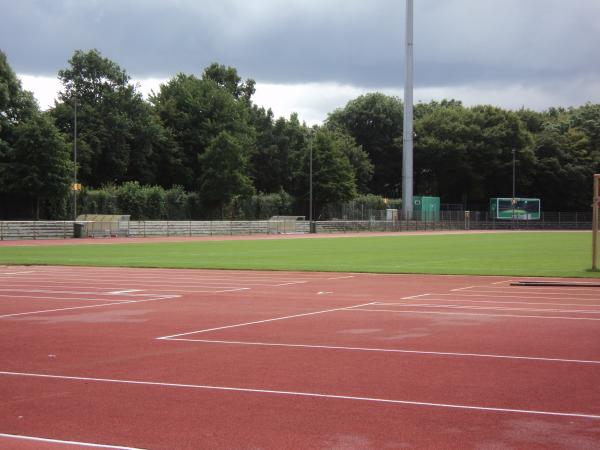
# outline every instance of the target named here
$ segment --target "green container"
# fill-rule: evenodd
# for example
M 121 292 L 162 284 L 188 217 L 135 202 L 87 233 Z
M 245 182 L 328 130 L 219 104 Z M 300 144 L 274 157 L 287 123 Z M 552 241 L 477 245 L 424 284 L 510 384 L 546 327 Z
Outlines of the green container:
M 414 215 L 415 219 L 419 220 L 428 221 L 439 221 L 440 217 L 440 197 L 418 196 L 413 196 L 413 207 Z

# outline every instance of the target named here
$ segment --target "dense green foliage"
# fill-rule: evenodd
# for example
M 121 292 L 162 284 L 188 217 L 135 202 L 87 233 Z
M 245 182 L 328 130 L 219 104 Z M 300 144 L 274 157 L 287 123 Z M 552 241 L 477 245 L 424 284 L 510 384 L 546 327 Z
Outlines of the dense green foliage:
M 6 57 L 0 50 L 0 204 L 13 209 L 7 214 L 23 215 L 38 218 L 48 212 L 65 211 L 65 203 L 69 190 L 73 168 L 68 147 L 63 136 L 56 127 L 52 118 L 46 114 L 41 112 L 31 93 L 23 90 L 20 82 L 8 64 Z
M 63 85 L 58 101 L 50 112 L 55 118 L 60 129 L 73 141 L 75 106 L 77 107 L 77 137 L 79 181 L 88 186 L 97 186 L 107 182 L 118 183 L 134 180 L 144 183 L 154 183 L 170 152 L 169 137 L 150 106 L 135 89 L 126 72 L 115 63 L 103 57 L 95 50 L 84 52 L 77 50 L 69 61 L 70 68 L 59 71 L 59 78 Z
M 132 220 L 194 220 L 210 218 L 215 219 L 233 219 L 244 220 L 267 219 L 276 215 L 293 215 L 294 200 L 292 196 L 282 191 L 278 193 L 266 194 L 259 193 L 245 197 L 238 196 L 217 211 L 213 209 L 208 211 L 205 201 L 201 201 L 197 193 L 187 193 L 182 186 L 174 186 L 168 189 L 155 185 L 141 185 L 137 182 L 126 182 L 118 186 L 108 185 L 98 189 L 85 189 L 79 194 L 80 208 L 90 214 L 129 214 Z
M 400 197 L 402 166 L 403 103 L 397 98 L 386 96 L 380 93 L 375 93 L 362 96 L 349 102 L 346 106 L 335 111 L 328 116 L 327 127 L 344 130 L 350 134 L 361 147 L 365 150 L 374 166 L 374 175 L 368 186 L 371 192 L 392 197 Z
M 591 266 L 589 233 L 512 232 L 508 233 L 433 235 L 402 235 L 379 237 L 293 238 L 266 240 L 220 240 L 159 243 L 148 243 L 13 247 L 0 247 L 0 264 L 47 264 L 105 266 L 242 269 L 295 270 L 350 272 L 457 274 L 482 275 L 599 277 L 600 273 L 586 270 Z
M 178 73 L 145 101 L 125 70 L 95 50 L 75 52 L 58 76 L 63 86 L 57 102 L 47 113 L 41 113 L 30 92 L 23 91 L 4 54 L 0 51 L 0 218 L 72 218 L 72 197 L 68 190 L 75 131 L 75 114 L 77 110 L 77 178 L 87 189 L 79 201 L 79 212 L 119 210 L 141 218 L 210 218 L 230 216 L 252 218 L 250 212 L 274 209 L 250 206 L 255 198 L 266 199 L 272 194 L 284 199 L 286 213 L 308 216 L 310 147 L 313 151 L 314 217 L 325 217 L 332 204 L 353 200 L 359 194 L 390 198 L 401 198 L 403 105 L 400 99 L 379 93 L 364 94 L 331 113 L 323 126 L 310 128 L 293 114 L 288 118 L 275 118 L 271 110 L 253 104 L 254 80 L 242 80 L 235 68 L 212 64 L 199 75 Z M 414 193 L 440 196 L 442 203 L 462 204 L 465 209 L 485 210 L 490 197 L 511 197 L 513 149 L 517 160 L 517 196 L 541 198 L 544 211 L 589 210 L 592 174 L 600 171 L 600 105 L 588 104 L 575 108 L 554 108 L 541 112 L 527 110 L 509 111 L 486 105 L 466 107 L 454 99 L 415 105 L 415 134 Z
M 35 218 L 39 220 L 40 208 L 45 200 L 58 201 L 65 198 L 68 194 L 73 171 L 73 164 L 70 160 L 70 151 L 62 136 L 47 115 L 35 114 L 31 119 L 18 124 L 15 128 L 15 140 L 12 150 L 8 152 L 8 158 L 11 168 L 5 179 L 9 187 L 8 190 L 17 194 L 25 193 L 35 201 Z
M 204 153 L 198 156 L 202 172 L 199 181 L 199 195 L 209 211 L 213 211 L 221 206 L 229 203 L 235 196 L 248 197 L 254 193 L 254 189 L 251 180 L 246 174 L 246 160 L 242 145 L 231 135 L 223 131 L 212 141 Z M 216 185 L 220 188 L 215 189 Z

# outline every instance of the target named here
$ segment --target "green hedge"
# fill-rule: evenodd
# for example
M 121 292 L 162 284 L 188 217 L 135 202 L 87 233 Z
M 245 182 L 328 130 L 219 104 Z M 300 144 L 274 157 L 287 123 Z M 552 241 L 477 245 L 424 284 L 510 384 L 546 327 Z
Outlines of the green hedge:
M 159 186 L 146 186 L 135 181 L 124 183 L 120 186 L 108 185 L 98 189 L 83 190 L 78 197 L 78 214 L 130 214 L 132 220 L 265 220 L 278 215 L 304 215 L 303 208 L 299 213 L 299 206 L 294 197 L 284 191 L 268 194 L 257 194 L 247 198 L 236 197 L 228 204 L 216 210 L 207 210 L 198 192 L 186 192 L 182 186 L 174 186 L 167 190 Z M 383 214 L 387 208 L 400 208 L 401 199 L 388 199 L 370 194 L 358 196 L 355 200 L 342 204 L 330 205 L 325 209 L 324 218 L 345 218 L 349 219 L 376 218 Z M 56 208 L 65 211 L 67 216 L 72 209 L 69 201 L 66 205 Z
M 203 205 L 200 195 L 196 192 L 185 192 L 182 186 L 174 186 L 167 190 L 159 186 L 144 186 L 135 181 L 125 183 L 120 186 L 107 185 L 99 189 L 90 189 L 82 191 L 78 198 L 79 205 L 78 214 L 129 214 L 132 220 L 235 220 L 248 220 L 267 219 L 275 215 L 293 215 L 294 200 L 292 196 L 284 192 L 272 194 L 260 194 L 247 198 L 234 198 L 231 203 L 217 210 L 208 211 Z

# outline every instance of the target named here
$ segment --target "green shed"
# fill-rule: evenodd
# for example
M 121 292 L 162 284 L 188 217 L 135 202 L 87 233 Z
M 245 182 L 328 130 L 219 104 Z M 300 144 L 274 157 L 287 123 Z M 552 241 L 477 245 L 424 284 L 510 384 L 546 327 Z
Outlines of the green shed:
M 413 196 L 413 205 L 414 217 L 418 220 L 435 221 L 439 221 L 440 217 L 440 197 L 420 196 Z

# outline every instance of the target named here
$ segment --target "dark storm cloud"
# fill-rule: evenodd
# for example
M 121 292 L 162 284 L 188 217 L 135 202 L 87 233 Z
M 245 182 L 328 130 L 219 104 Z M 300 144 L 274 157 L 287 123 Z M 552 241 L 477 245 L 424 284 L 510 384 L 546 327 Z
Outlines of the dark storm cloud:
M 169 77 L 177 72 L 198 73 L 212 61 L 234 66 L 244 75 L 265 82 L 285 83 L 330 81 L 370 87 L 402 85 L 403 74 L 404 1 L 400 0 L 128 0 L 19 0 L 1 0 L 0 31 L 0 49 L 6 52 L 13 68 L 20 73 L 52 75 L 65 66 L 74 50 L 96 48 L 137 77 Z M 598 77 L 600 62 L 596 50 L 600 37 L 600 1 L 594 0 L 415 0 L 415 51 L 417 84 L 422 86 L 457 85 L 475 82 L 552 82 L 575 77 Z

